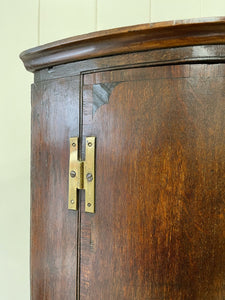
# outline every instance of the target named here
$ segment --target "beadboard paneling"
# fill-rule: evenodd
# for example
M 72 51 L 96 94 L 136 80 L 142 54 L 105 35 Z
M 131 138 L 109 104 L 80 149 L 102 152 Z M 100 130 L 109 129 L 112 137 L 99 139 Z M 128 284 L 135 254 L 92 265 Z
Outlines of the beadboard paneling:
M 85 33 L 91 32 L 96 30 L 95 24 L 96 18 L 96 0 L 63 0 L 40 0 L 40 44 L 42 44 L 56 40 L 61 39 L 68 37 Z
M 171 20 L 182 19 L 197 18 L 201 16 L 201 1 L 199 0 L 188 0 L 190 1 L 182 0 L 172 0 L 168 1 L 162 0 L 151 0 L 151 21 L 153 22 Z
M 99 30 L 112 28 L 117 27 L 132 25 L 150 22 L 150 0 L 113 0 L 115 1 L 97 0 L 97 29 Z
M 0 300 L 29 300 L 29 271 L 30 203 L 29 179 L 30 175 L 30 87 L 33 78 L 32 74 L 26 72 L 21 61 L 18 56 L 23 50 L 37 45 L 38 27 L 38 0 L 25 0 L 15 1 L 1 0 L 1 16 L 0 21 L 1 43 L 0 53 L 1 57 L 1 76 L 0 101 L 1 105 L 0 114 L 0 134 L 1 138 L 0 147 L 0 167 L 1 171 L 0 176 L 0 235 L 1 239 L 0 244 Z
M 223 0 L 202 0 L 203 2 L 202 15 L 203 17 L 214 16 L 225 16 L 225 1 Z

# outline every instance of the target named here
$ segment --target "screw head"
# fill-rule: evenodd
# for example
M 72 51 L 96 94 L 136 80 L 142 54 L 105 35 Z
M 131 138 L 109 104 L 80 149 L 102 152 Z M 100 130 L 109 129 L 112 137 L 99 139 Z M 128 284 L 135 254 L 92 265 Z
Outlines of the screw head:
M 91 147 L 92 145 L 92 143 L 90 142 L 88 142 L 88 146 Z
M 72 146 L 75 147 L 76 145 L 76 143 L 72 143 Z
M 93 175 L 91 173 L 87 173 L 86 177 L 89 182 L 91 182 L 93 179 Z
M 91 203 L 88 203 L 87 206 L 90 207 L 91 205 Z
M 76 177 L 76 173 L 73 169 L 70 173 L 70 175 L 72 178 Z
M 74 200 L 71 200 L 71 204 L 74 204 Z

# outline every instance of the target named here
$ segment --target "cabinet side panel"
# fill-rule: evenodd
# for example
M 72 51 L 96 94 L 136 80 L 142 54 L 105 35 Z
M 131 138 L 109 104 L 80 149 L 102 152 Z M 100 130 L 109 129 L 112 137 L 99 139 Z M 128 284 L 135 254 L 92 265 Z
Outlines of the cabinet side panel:
M 77 243 L 77 212 L 69 211 L 67 207 L 69 155 L 69 137 L 79 135 L 79 77 L 48 81 L 33 85 L 32 94 L 32 145 L 31 168 L 31 262 L 31 292 L 33 300 L 47 299 L 52 300 L 63 299 L 72 300 L 76 299 L 76 275 Z

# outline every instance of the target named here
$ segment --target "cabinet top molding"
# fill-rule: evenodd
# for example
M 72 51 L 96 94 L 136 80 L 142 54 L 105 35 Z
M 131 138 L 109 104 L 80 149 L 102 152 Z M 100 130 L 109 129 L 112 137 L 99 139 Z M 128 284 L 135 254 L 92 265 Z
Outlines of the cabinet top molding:
M 50 43 L 27 50 L 21 53 L 20 56 L 27 70 L 34 72 L 41 69 L 76 61 L 112 55 L 156 49 L 171 48 L 176 47 L 198 45 L 225 44 L 225 17 L 218 17 L 214 18 L 208 18 L 194 19 L 152 23 L 119 28 L 95 32 L 88 34 L 81 35 L 65 39 Z

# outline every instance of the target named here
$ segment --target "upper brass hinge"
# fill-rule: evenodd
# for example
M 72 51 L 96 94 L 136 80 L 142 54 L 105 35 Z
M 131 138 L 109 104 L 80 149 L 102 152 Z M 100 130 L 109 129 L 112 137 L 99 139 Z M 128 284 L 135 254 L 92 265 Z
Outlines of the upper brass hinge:
M 85 161 L 80 161 L 78 158 L 78 137 L 71 137 L 70 140 L 70 153 L 69 176 L 69 188 L 68 205 L 68 209 L 74 210 L 78 210 L 78 201 L 77 190 L 81 189 L 85 189 L 85 211 L 91 213 L 95 213 L 95 137 L 86 137 L 86 156 Z

